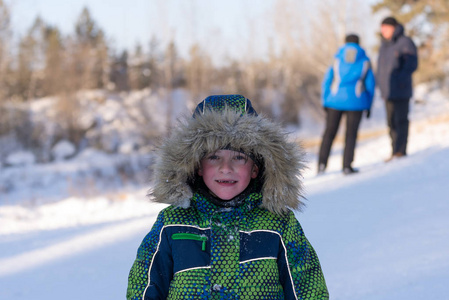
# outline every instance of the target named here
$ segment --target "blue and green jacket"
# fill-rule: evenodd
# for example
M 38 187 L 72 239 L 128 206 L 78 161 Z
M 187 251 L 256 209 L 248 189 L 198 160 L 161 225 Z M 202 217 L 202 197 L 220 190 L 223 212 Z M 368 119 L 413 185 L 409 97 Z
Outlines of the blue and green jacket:
M 193 118 L 181 121 L 159 149 L 154 169 L 154 186 L 151 192 L 153 201 L 170 205 L 160 212 L 151 230 L 139 247 L 136 259 L 130 271 L 127 294 L 127 300 L 172 299 L 329 299 L 323 274 L 317 255 L 305 236 L 303 231 L 292 210 L 300 210 L 302 206 L 302 189 L 301 174 L 304 154 L 297 143 L 289 141 L 281 126 L 256 113 L 249 100 L 239 95 L 211 96 L 198 105 Z M 259 177 L 251 181 L 247 189 L 235 198 L 227 201 L 220 200 L 210 194 L 196 173 L 202 156 L 220 149 L 234 149 L 248 154 L 260 167 Z
M 260 193 L 252 193 L 239 208 L 223 208 L 213 204 L 200 194 L 194 194 L 190 208 L 183 208 L 171 206 L 161 211 L 152 229 L 142 242 L 136 259 L 130 273 L 127 299 L 307 299 L 328 299 L 328 293 L 317 255 L 305 236 L 299 223 L 291 211 L 281 216 L 270 212 L 260 207 L 262 197 Z

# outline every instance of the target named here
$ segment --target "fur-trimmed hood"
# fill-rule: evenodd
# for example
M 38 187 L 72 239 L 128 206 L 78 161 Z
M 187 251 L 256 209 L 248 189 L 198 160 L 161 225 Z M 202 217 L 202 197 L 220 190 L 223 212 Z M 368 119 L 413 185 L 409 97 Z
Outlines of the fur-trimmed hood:
M 193 193 L 190 182 L 195 178 L 201 159 L 207 154 L 225 148 L 238 149 L 243 152 L 248 153 L 260 158 L 263 163 L 262 186 L 261 192 L 263 196 L 262 206 L 272 212 L 280 214 L 286 212 L 288 208 L 295 209 L 300 209 L 302 205 L 302 177 L 301 172 L 304 167 L 303 158 L 303 151 L 296 143 L 287 141 L 287 135 L 279 124 L 274 123 L 264 116 L 257 115 L 246 98 L 237 95 L 245 100 L 244 112 L 226 105 L 218 110 L 214 108 L 205 110 L 206 102 L 201 107 L 203 113 L 195 113 L 194 117 L 186 117 L 180 120 L 178 125 L 171 134 L 158 149 L 154 173 L 154 187 L 150 194 L 154 201 L 182 207 L 188 207 Z M 253 113 L 247 113 L 250 108 Z

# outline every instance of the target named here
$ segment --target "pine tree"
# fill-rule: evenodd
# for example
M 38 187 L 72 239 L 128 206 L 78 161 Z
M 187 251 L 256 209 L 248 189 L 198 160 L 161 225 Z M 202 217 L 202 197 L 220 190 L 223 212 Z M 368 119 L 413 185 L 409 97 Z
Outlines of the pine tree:
M 191 94 L 191 99 L 197 101 L 205 96 L 205 94 L 209 93 L 210 88 L 211 74 L 211 70 L 212 68 L 210 59 L 206 53 L 202 50 L 198 44 L 196 44 L 191 47 L 189 52 L 190 58 L 186 65 L 186 74 L 187 86 Z
M 114 89 L 117 91 L 129 91 L 129 78 L 128 55 L 128 51 L 123 51 L 119 57 L 115 57 L 113 64 L 111 68 L 111 73 L 110 75 L 111 81 L 114 85 Z
M 11 19 L 10 10 L 7 4 L 2 0 L 0 0 L 0 105 L 4 102 L 7 97 L 11 95 L 11 88 L 12 84 L 11 79 L 13 77 L 11 73 L 11 68 L 12 58 L 10 53 L 11 31 L 10 24 L 11 26 Z
M 10 14 L 9 7 L 5 4 L 3 0 L 0 0 L 0 117 L 0 135 L 6 133 L 10 130 L 11 126 L 11 120 L 13 117 L 9 114 L 7 109 L 4 105 L 11 94 L 12 91 L 11 86 L 12 85 L 11 80 L 12 77 L 10 65 L 12 60 L 11 56 L 9 52 L 9 43 L 11 39 L 10 22 Z
M 75 74 L 81 78 L 77 85 L 81 88 L 100 88 L 105 87 L 108 82 L 108 66 L 109 62 L 108 51 L 108 47 L 103 30 L 101 30 L 93 19 L 87 7 L 85 7 L 82 11 L 75 26 L 75 38 L 73 42 L 74 49 L 73 58 L 74 60 L 72 66 L 74 69 Z
M 174 114 L 174 99 L 172 98 L 173 90 L 181 85 L 183 80 L 182 76 L 182 72 L 180 66 L 180 60 L 175 42 L 171 41 L 168 45 L 165 51 L 163 66 L 164 65 L 163 73 L 164 71 L 164 85 L 166 93 L 166 103 L 167 107 L 166 112 L 166 128 L 171 128 L 172 123 Z
M 65 88 L 64 85 L 64 50 L 63 41 L 60 33 L 58 29 L 54 27 L 48 26 L 45 30 L 45 61 L 44 78 L 43 89 L 45 95 L 54 95 L 59 93 Z
M 149 84 L 149 88 L 156 89 L 162 86 L 162 75 L 161 77 L 162 69 L 162 56 L 160 52 L 159 54 L 159 49 L 160 43 L 154 35 L 149 42 L 149 46 L 148 69 L 144 70 L 148 76 Z
M 16 76 L 15 93 L 24 100 L 28 100 L 34 97 L 43 96 L 41 86 L 42 86 L 43 72 L 45 64 L 44 37 L 45 25 L 42 19 L 38 16 L 27 33 L 20 41 L 18 55 L 17 59 L 18 63 L 18 67 L 16 71 Z
M 130 84 L 132 89 L 137 89 L 139 90 L 149 86 L 149 74 L 144 70 L 148 69 L 148 64 L 149 64 L 147 56 L 144 52 L 142 45 L 137 44 L 133 53 L 130 60 Z

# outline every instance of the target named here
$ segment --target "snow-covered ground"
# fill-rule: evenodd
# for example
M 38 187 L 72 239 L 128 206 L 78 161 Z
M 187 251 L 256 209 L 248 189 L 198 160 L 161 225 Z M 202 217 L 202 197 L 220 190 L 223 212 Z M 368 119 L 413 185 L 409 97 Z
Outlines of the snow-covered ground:
M 316 148 L 308 148 L 308 168 L 304 176 L 308 206 L 297 216 L 319 256 L 332 299 L 350 299 L 383 300 L 396 299 L 418 300 L 424 299 L 449 300 L 447 284 L 449 277 L 449 198 L 448 194 L 449 172 L 449 101 L 440 95 L 426 97 L 426 103 L 413 105 L 408 157 L 387 163 L 382 161 L 390 155 L 390 143 L 386 134 L 380 101 L 376 103 L 372 118 L 362 126 L 363 131 L 379 131 L 376 135 L 361 139 L 358 144 L 354 166 L 360 168 L 360 174 L 345 176 L 341 174 L 341 144 L 334 145 L 327 173 L 316 177 Z M 91 197 L 76 192 L 84 187 L 72 186 L 72 196 L 68 197 L 66 187 L 54 186 L 46 184 L 47 190 L 40 190 L 39 201 L 26 201 L 27 195 L 32 194 L 35 187 L 24 185 L 0 195 L 15 201 L 0 201 L 0 300 L 43 299 L 125 299 L 128 273 L 141 240 L 149 230 L 163 205 L 151 203 L 145 197 L 148 187 L 143 187 L 111 192 L 101 188 Z M 31 165 L 22 173 L 26 183 L 46 177 L 45 170 L 54 175 L 54 169 Z M 57 169 L 83 167 L 83 164 L 58 162 Z M 4 174 L 0 180 L 8 180 Z

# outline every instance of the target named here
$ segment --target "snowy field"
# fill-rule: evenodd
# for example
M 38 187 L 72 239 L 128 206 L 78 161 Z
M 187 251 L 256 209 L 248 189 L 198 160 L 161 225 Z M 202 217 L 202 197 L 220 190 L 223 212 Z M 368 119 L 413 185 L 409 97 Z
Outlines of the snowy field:
M 416 300 L 426 299 L 449 300 L 447 283 L 449 278 L 449 100 L 437 95 L 423 104 L 413 106 L 408 157 L 387 163 L 382 161 L 390 155 L 389 139 L 386 135 L 380 102 L 370 121 L 363 120 L 363 131 L 378 129 L 382 134 L 359 140 L 354 166 L 360 168 L 360 174 L 345 176 L 340 171 L 342 151 L 340 144 L 334 145 L 327 173 L 316 177 L 317 148 L 308 148 L 308 169 L 304 175 L 306 189 L 307 207 L 296 215 L 319 256 L 332 299 L 395 300 L 399 299 Z M 150 229 L 158 213 L 165 205 L 149 203 L 145 196 L 148 187 L 138 187 L 112 193 L 107 190 L 94 196 L 80 196 L 75 185 L 73 195 L 68 197 L 58 186 L 46 191 L 49 201 L 41 197 L 39 201 L 31 201 L 22 195 L 33 194 L 33 186 L 22 185 L 20 189 L 1 196 L 15 201 L 0 201 L 0 300 L 36 299 L 41 300 L 63 300 L 125 299 L 128 273 L 141 240 Z M 45 177 L 42 170 L 29 165 L 23 175 Z M 61 162 L 57 168 L 65 168 Z

